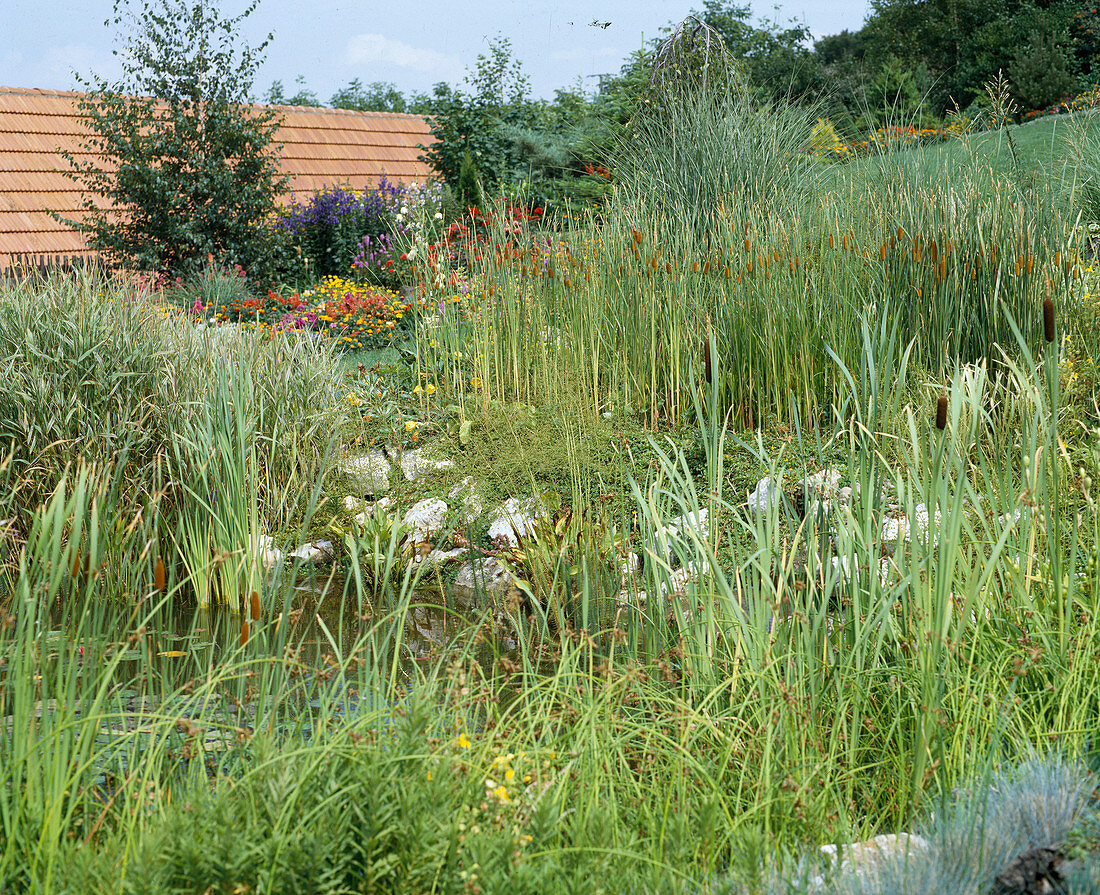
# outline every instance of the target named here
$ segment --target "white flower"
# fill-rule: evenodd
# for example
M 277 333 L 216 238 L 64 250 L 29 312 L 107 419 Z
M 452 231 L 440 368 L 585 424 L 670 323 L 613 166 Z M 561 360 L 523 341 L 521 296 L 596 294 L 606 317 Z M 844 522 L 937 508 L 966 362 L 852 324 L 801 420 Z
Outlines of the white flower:
M 399 213 L 395 218 L 395 222 L 400 224 L 404 221 L 403 215 Z
M 434 220 L 439 221 L 443 220 L 443 216 L 441 212 L 437 211 L 434 216 Z
M 413 260 L 416 256 L 416 246 L 410 248 L 407 254 L 407 260 Z
M 403 215 L 407 215 L 408 213 L 408 208 L 406 205 L 402 205 L 400 209 L 400 214 Z

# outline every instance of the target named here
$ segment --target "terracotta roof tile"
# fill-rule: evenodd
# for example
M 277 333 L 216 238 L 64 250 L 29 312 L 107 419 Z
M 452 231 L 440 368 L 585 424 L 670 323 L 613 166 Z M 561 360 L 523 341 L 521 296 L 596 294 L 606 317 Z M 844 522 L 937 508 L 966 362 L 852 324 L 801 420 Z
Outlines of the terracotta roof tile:
M 74 92 L 0 87 L 0 270 L 10 262 L 10 255 L 30 253 L 67 254 L 85 252 L 83 237 L 52 218 L 51 210 L 72 217 L 81 206 L 82 192 L 79 184 L 63 174 L 71 166 L 59 153 L 66 149 L 79 158 L 90 157 L 83 150 L 78 104 L 82 95 Z M 284 119 L 275 134 L 274 145 L 284 145 L 279 156 L 288 179 L 288 192 L 283 201 L 302 200 L 318 189 L 339 185 L 373 187 L 383 173 L 392 181 L 423 183 L 432 172 L 419 158 L 423 151 L 416 144 L 431 144 L 432 138 L 426 119 L 415 115 L 285 106 L 274 106 Z

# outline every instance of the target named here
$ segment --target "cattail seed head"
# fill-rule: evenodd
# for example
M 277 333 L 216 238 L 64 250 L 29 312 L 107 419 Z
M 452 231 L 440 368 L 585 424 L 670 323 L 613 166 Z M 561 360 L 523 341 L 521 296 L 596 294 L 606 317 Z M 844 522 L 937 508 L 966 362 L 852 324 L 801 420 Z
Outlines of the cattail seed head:
M 886 258 L 887 250 L 885 244 L 880 244 L 880 252 L 879 254 L 881 262 L 885 262 Z
M 249 623 L 247 620 L 242 622 L 241 631 L 240 643 L 242 647 L 246 644 L 249 637 Z
M 82 563 L 82 557 L 78 550 L 74 555 L 71 573 L 71 577 L 75 578 L 80 574 Z
M 1043 302 L 1043 315 L 1044 335 L 1045 341 L 1049 343 L 1054 341 L 1055 337 L 1055 320 L 1054 303 L 1048 295 Z
M 946 393 L 941 393 L 937 401 L 936 418 L 936 426 L 938 430 L 942 431 L 946 428 L 948 412 L 948 399 Z
M 257 591 L 252 591 L 250 600 L 251 618 L 257 621 L 260 617 L 260 598 Z
M 751 251 L 751 243 L 749 238 L 745 238 L 744 243 L 744 248 L 745 252 Z
M 632 234 L 635 243 L 640 244 L 643 242 L 643 234 L 639 231 L 633 229 Z
M 156 561 L 154 573 L 154 582 L 157 593 L 163 593 L 166 582 L 166 576 L 164 564 L 162 558 L 158 556 Z

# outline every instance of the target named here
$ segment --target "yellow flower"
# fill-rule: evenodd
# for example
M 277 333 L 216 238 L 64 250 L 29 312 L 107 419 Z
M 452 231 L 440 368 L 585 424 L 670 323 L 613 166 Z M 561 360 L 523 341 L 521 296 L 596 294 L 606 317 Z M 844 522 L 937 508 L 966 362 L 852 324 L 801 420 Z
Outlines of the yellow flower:
M 461 733 L 457 741 L 457 745 L 461 748 L 471 748 L 471 743 L 468 739 L 465 733 Z
M 476 390 L 481 388 L 482 384 L 481 378 L 477 376 L 473 376 L 470 380 L 470 387 Z
M 428 395 L 433 394 L 436 390 L 435 384 L 428 384 L 426 391 Z
M 405 422 L 405 431 L 410 432 L 418 427 L 418 422 L 410 420 Z
M 359 406 L 362 404 L 362 400 L 359 396 L 354 393 L 348 393 L 346 396 L 346 401 L 353 406 Z
M 510 800 L 505 787 L 501 785 L 492 790 L 491 794 L 497 798 L 501 803 L 508 803 Z
M 422 394 L 423 390 L 421 386 L 417 385 L 413 390 L 413 394 L 418 395 Z

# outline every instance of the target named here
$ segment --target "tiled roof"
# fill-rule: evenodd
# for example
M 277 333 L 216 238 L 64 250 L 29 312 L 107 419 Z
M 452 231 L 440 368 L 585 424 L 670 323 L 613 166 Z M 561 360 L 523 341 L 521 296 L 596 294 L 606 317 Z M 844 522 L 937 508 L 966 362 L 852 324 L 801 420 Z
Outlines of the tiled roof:
M 64 175 L 69 166 L 60 153 L 66 149 L 80 159 L 83 129 L 78 116 L 79 93 L 0 87 L 0 272 L 10 264 L 14 255 L 73 255 L 87 252 L 82 235 L 54 219 L 51 212 L 72 218 L 79 212 L 82 196 L 79 184 Z M 273 142 L 281 145 L 280 160 L 290 188 L 283 200 L 303 199 L 324 186 L 349 185 L 358 188 L 375 186 L 383 173 L 391 182 L 423 183 L 431 173 L 416 144 L 431 144 L 432 138 L 426 119 L 416 115 L 285 106 L 274 107 L 284 117 Z

